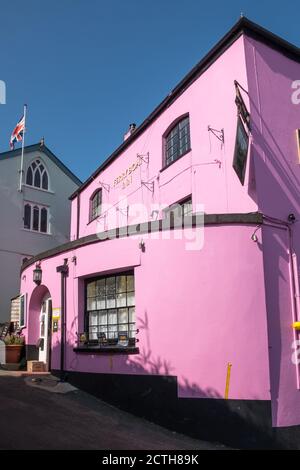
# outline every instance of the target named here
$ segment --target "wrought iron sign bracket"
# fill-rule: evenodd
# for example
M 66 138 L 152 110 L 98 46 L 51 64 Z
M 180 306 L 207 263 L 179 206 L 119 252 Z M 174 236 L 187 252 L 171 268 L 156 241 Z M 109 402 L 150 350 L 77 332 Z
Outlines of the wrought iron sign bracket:
M 145 153 L 147 154 L 138 154 L 137 152 L 137 158 L 148 164 L 149 164 L 149 152 Z
M 146 187 L 149 191 L 154 192 L 154 182 L 149 182 L 141 181 L 141 184 Z
M 110 185 L 101 181 L 99 181 L 99 183 L 101 186 L 102 187 L 108 192 L 110 192 Z
M 208 132 L 210 132 L 219 140 L 224 144 L 224 129 L 219 130 L 212 128 L 209 124 L 208 127 Z

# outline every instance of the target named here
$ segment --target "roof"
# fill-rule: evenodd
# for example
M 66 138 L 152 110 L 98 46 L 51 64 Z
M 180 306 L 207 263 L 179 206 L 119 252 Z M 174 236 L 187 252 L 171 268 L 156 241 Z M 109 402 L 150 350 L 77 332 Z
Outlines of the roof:
M 127 148 L 150 126 L 152 122 L 205 71 L 221 54 L 232 45 L 234 41 L 243 34 L 253 37 L 267 44 L 271 47 L 276 49 L 294 60 L 300 61 L 300 48 L 299 48 L 253 22 L 243 16 L 239 20 L 227 33 L 178 84 L 168 95 L 127 139 L 99 166 L 96 170 L 69 198 L 73 199 L 83 190 L 108 166 Z
M 35 151 L 42 152 L 48 156 L 50 160 L 52 160 L 74 183 L 79 186 L 82 184 L 81 180 L 75 176 L 73 172 L 71 172 L 59 158 L 54 155 L 48 147 L 43 144 L 40 143 L 31 145 L 24 147 L 24 155 Z M 0 153 L 0 161 L 11 158 L 20 156 L 23 149 L 19 148 L 17 149 Z

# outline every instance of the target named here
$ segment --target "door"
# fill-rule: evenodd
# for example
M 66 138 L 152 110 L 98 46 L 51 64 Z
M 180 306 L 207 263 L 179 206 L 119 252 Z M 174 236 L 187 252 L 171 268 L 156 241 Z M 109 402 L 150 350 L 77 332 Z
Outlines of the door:
M 42 303 L 40 318 L 40 330 L 39 353 L 39 360 L 45 363 L 49 368 L 50 350 L 51 328 L 52 306 L 51 298 L 46 298 Z

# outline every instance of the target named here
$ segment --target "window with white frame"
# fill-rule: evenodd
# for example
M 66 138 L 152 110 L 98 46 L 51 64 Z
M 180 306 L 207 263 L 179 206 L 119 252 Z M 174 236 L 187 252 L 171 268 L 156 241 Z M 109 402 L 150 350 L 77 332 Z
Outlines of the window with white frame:
M 133 272 L 128 272 L 94 279 L 86 281 L 86 314 L 85 323 L 89 341 L 92 342 L 98 341 L 100 345 L 107 346 L 121 345 L 125 342 L 129 346 L 134 346 L 136 330 L 135 321 L 135 297 L 134 276 Z
M 24 229 L 30 230 L 42 233 L 50 233 L 49 226 L 49 208 L 44 206 L 39 205 L 31 202 L 25 202 L 24 207 L 24 214 L 23 218 L 24 224 Z
M 27 170 L 26 175 L 26 185 L 32 186 L 32 187 L 40 189 L 49 190 L 49 176 L 44 164 L 43 163 L 40 159 L 35 159 L 30 165 Z

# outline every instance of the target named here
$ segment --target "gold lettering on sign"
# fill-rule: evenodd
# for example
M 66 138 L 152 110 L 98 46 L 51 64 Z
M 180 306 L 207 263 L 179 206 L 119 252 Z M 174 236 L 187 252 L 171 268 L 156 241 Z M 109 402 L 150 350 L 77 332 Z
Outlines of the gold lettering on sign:
M 132 180 L 132 175 L 142 163 L 142 161 L 140 158 L 136 158 L 138 159 L 132 164 L 123 172 L 116 178 L 115 177 L 113 186 L 115 187 L 121 183 L 122 183 L 122 189 L 124 189 L 132 183 L 133 179 Z

